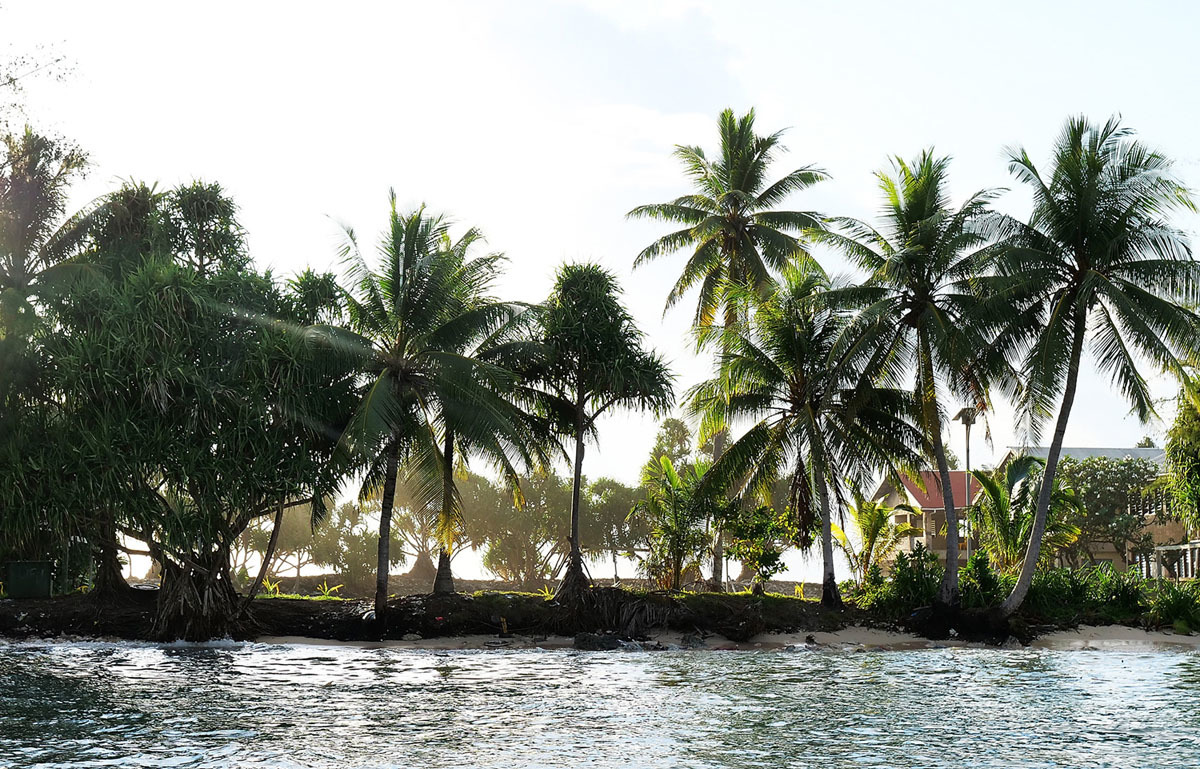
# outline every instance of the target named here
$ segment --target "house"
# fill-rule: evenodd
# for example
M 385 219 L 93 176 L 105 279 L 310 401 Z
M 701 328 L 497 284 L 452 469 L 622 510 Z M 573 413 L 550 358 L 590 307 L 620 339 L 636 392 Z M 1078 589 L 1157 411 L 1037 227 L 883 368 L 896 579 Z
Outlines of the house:
M 882 482 L 871 500 L 893 506 L 904 503 L 921 508 L 926 515 L 918 517 L 897 509 L 892 517 L 893 524 L 909 523 L 922 532 L 901 540 L 899 552 L 910 552 L 919 542 L 944 561 L 946 556 L 944 529 L 946 517 L 937 472 L 924 471 L 921 484 L 906 477 L 899 488 L 889 481 Z M 1154 462 L 1165 473 L 1165 451 L 1160 448 L 1118 448 L 1062 447 L 1060 458 L 1071 458 L 1080 461 L 1095 457 L 1107 457 L 1115 459 L 1140 458 Z M 965 565 L 968 556 L 963 523 L 964 509 L 979 491 L 979 484 L 972 477 L 970 498 L 966 492 L 966 471 L 951 471 L 951 482 L 954 503 L 960 519 L 960 536 L 965 540 L 960 544 L 959 565 Z M 1135 564 L 1144 571 L 1149 571 L 1148 559 L 1142 559 L 1142 563 L 1128 564 L 1111 542 L 1093 541 L 1086 546 L 1096 563 L 1109 563 L 1121 571 Z M 1184 543 L 1187 538 L 1183 525 L 1175 521 L 1158 521 L 1153 519 L 1146 529 L 1156 545 Z M 1045 460 L 1050 447 L 1042 446 L 1009 447 L 998 466 L 1003 467 L 1018 456 L 1029 455 Z M 1162 508 L 1164 504 L 1161 494 L 1147 499 L 1145 505 Z M 979 544 L 973 537 L 970 546 L 972 552 Z
M 872 501 L 881 502 L 893 508 L 902 503 L 919 508 L 923 514 L 916 515 L 900 510 L 895 511 L 891 521 L 896 524 L 908 523 L 921 532 L 902 539 L 898 548 L 899 552 L 911 552 L 919 542 L 944 562 L 946 557 L 946 539 L 944 531 L 947 518 L 939 473 L 932 471 L 923 471 L 919 481 L 903 476 L 899 487 L 887 478 L 882 482 L 872 497 Z M 968 557 L 965 527 L 965 508 L 978 492 L 981 486 L 974 478 L 970 478 L 970 496 L 967 492 L 968 473 L 954 469 L 950 474 L 952 498 L 960 525 L 960 540 L 959 563 L 964 566 Z M 977 541 L 970 544 L 972 552 L 977 546 Z M 891 561 L 882 564 L 886 572 Z
M 1062 447 L 1060 460 L 1068 458 L 1078 461 L 1100 457 L 1118 460 L 1129 459 L 1145 459 L 1157 464 L 1160 476 L 1166 473 L 1166 457 L 1164 449 L 1156 447 L 1140 448 L 1123 448 Z M 1186 541 L 1186 532 L 1182 524 L 1173 520 L 1159 520 L 1159 514 L 1166 512 L 1166 500 L 1160 492 L 1149 496 L 1141 502 L 1151 522 L 1143 530 L 1150 535 L 1155 545 L 1174 544 Z M 1148 568 L 1138 563 L 1138 558 L 1127 562 L 1111 541 L 1093 541 L 1086 542 L 1086 548 L 1096 564 L 1108 563 L 1118 570 L 1124 570 L 1137 565 L 1143 572 Z M 1012 459 L 1023 454 L 1036 457 L 1044 461 L 1048 455 L 1049 446 L 1024 446 L 1020 447 L 1010 447 L 1001 462 L 1001 467 Z

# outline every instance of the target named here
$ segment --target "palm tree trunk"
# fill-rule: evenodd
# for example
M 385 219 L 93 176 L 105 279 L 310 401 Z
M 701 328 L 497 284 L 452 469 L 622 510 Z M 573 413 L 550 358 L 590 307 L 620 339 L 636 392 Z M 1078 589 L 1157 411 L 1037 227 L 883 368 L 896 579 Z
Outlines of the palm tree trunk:
M 1037 506 L 1024 560 L 1016 583 L 1012 592 L 1000 607 L 999 612 L 1002 617 L 1009 617 L 1020 607 L 1030 588 L 1039 557 L 1042 538 L 1045 532 L 1055 476 L 1067 425 L 1076 392 L 1087 318 L 1083 312 L 1078 312 L 1074 325 L 1071 353 L 1062 402 L 1043 471 Z
M 934 447 L 947 523 L 946 554 L 946 567 L 936 600 L 941 606 L 953 609 L 959 605 L 959 567 L 958 560 L 959 544 L 957 512 L 954 503 L 950 471 L 940 431 L 940 420 L 935 427 Z
M 723 531 L 718 523 L 714 520 L 715 535 L 713 545 L 713 556 L 712 577 L 709 584 L 710 592 L 724 592 L 724 563 Z M 726 430 L 722 430 L 714 436 L 713 445 L 713 458 L 714 464 L 724 452 L 727 435 Z
M 452 571 L 450 553 L 444 548 L 439 550 L 439 556 L 437 570 L 434 583 L 433 593 L 439 595 L 452 594 L 456 592 Z
M 270 565 L 274 555 L 281 529 L 285 509 L 283 500 L 281 499 L 277 508 L 270 537 L 257 575 L 242 603 L 243 612 L 255 597 L 260 589 L 263 582 L 269 572 Z
M 566 572 L 556 593 L 556 598 L 562 601 L 569 602 L 577 600 L 587 588 L 587 581 L 583 571 L 582 553 L 579 538 L 582 476 L 582 467 L 585 449 L 584 442 L 584 423 L 583 419 L 584 397 L 582 388 L 577 399 L 575 432 L 576 446 L 573 470 L 573 479 L 570 526 L 570 548 Z
M 374 605 L 376 620 L 380 623 L 380 627 L 385 627 L 384 620 L 386 614 L 389 582 L 391 521 L 393 512 L 398 470 L 399 448 L 394 439 L 386 449 L 386 463 L 380 519 L 376 587 Z
M 936 381 L 933 367 L 931 347 L 926 333 L 921 333 L 919 337 L 920 374 L 919 383 L 921 400 L 937 466 L 947 526 L 945 571 L 935 601 L 940 607 L 955 610 L 959 603 L 959 570 L 958 566 L 959 536 L 957 513 L 954 502 L 952 482 L 941 431 L 941 418 L 936 395 Z
M 832 529 L 831 508 L 827 485 L 822 471 L 813 472 L 821 507 L 821 539 L 823 571 L 821 604 L 825 607 L 840 610 L 843 606 L 835 575 Z
M 453 514 L 453 495 L 455 490 L 453 474 L 454 460 L 454 432 L 447 428 L 444 440 L 443 493 L 441 516 L 442 516 L 442 533 L 445 539 L 440 544 L 438 565 L 433 588 L 433 594 L 451 594 L 455 592 L 451 567 L 450 550 L 453 543 L 449 541 L 451 528 L 450 521 Z

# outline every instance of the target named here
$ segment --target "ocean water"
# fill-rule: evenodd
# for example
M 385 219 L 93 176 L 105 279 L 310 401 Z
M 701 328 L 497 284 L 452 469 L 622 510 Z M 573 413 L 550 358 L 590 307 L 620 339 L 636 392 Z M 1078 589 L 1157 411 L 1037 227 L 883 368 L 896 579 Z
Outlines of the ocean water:
M 0 645 L 0 767 L 422 767 L 690 767 L 1113 767 L 1200 767 L 1200 654 L 1178 651 L 1091 651 L 936 649 L 908 651 L 730 652 L 423 651 L 292 645 L 232 644 L 199 647 L 88 643 Z

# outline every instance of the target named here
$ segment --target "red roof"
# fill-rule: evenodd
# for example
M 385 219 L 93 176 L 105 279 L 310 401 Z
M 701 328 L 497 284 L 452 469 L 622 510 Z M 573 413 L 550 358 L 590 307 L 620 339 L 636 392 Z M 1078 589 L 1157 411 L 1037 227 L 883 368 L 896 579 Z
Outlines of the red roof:
M 917 482 L 907 477 L 902 478 L 905 489 L 915 505 L 926 510 L 945 509 L 939 473 L 932 471 L 923 471 L 921 475 L 925 490 L 921 490 Z M 970 503 L 965 493 L 966 487 L 967 471 L 953 470 L 950 472 L 953 497 L 956 510 L 964 507 Z M 970 485 L 972 499 L 978 492 L 981 484 L 971 476 Z

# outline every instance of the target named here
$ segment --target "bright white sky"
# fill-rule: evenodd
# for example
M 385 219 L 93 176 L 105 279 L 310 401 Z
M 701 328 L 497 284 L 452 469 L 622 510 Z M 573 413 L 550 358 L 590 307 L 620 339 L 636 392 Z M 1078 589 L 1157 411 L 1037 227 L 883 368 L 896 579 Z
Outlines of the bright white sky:
M 531 302 L 545 298 L 554 268 L 565 260 L 597 260 L 620 275 L 629 304 L 652 344 L 672 361 L 681 392 L 707 375 L 709 360 L 693 356 L 687 334 L 691 303 L 661 315 L 666 292 L 682 265 L 682 254 L 632 273 L 633 256 L 666 228 L 623 218 L 632 207 L 685 193 L 688 184 L 670 152 L 677 142 L 716 149 L 715 119 L 721 108 L 757 108 L 759 133 L 788 128 L 777 174 L 811 162 L 828 169 L 833 179 L 795 197 L 792 207 L 870 219 L 879 204 L 873 176 L 891 154 L 913 155 L 928 145 L 953 156 L 952 189 L 960 198 L 982 187 L 1012 186 L 1001 155 L 1004 145 L 1022 144 L 1041 162 L 1067 115 L 1083 112 L 1099 121 L 1118 111 L 1147 141 L 1175 158 L 1183 181 L 1200 188 L 1195 38 L 1200 12 L 1186 4 L 1167 2 L 856 3 L 635 1 L 359 3 L 111 3 L 6 1 L 0 7 L 0 56 L 28 53 L 41 44 L 75 64 L 65 83 L 30 79 L 25 104 L 34 127 L 70 137 L 90 153 L 94 168 L 74 196 L 78 206 L 132 178 L 170 186 L 197 178 L 220 182 L 239 204 L 255 261 L 281 274 L 334 268 L 340 221 L 354 226 L 366 243 L 384 224 L 389 186 L 406 206 L 421 203 L 483 230 L 491 246 L 512 259 L 502 295 Z M 1160 442 L 1164 425 L 1140 426 L 1106 381 L 1090 371 L 1082 381 L 1066 444 L 1128 447 L 1146 433 Z M 589 449 L 584 472 L 633 482 L 654 440 L 655 419 L 619 414 L 601 423 L 601 446 Z M 993 447 L 973 435 L 973 465 L 988 464 L 1015 442 L 1011 409 L 1001 403 L 992 419 Z M 998 205 L 1023 216 L 1028 200 L 1015 190 Z M 848 269 L 838 258 L 817 252 L 831 273 Z M 950 447 L 963 456 L 962 429 L 955 424 Z M 1190 216 L 1179 223 L 1193 233 L 1198 221 Z M 1169 400 L 1174 388 L 1164 381 L 1158 391 Z

